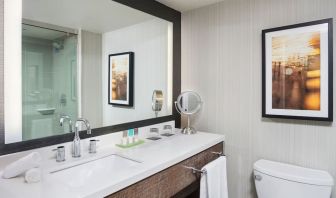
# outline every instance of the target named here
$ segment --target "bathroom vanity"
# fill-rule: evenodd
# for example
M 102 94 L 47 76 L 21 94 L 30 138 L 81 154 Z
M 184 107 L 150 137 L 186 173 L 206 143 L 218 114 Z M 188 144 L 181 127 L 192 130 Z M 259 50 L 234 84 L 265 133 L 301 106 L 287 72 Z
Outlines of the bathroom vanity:
M 189 169 L 185 168 L 185 165 L 199 169 L 209 162 L 217 158 L 219 155 L 211 152 L 223 152 L 223 147 L 224 137 L 220 135 L 208 133 L 199 132 L 193 135 L 183 135 L 178 132 L 173 136 L 163 138 L 157 141 L 146 141 L 146 143 L 133 148 L 123 149 L 114 146 L 120 139 L 122 133 L 115 133 L 97 138 L 102 141 L 98 149 L 96 154 L 86 154 L 80 159 L 74 159 L 67 155 L 65 162 L 60 163 L 56 162 L 53 154 L 48 147 L 35 150 L 43 155 L 44 160 L 42 169 L 44 170 L 43 180 L 39 183 L 29 184 L 25 183 L 22 177 L 11 179 L 0 179 L 0 190 L 3 197 L 19 198 L 20 197 L 32 197 L 36 198 L 43 197 L 60 197 L 64 198 L 85 197 L 172 197 L 185 197 L 193 192 L 197 194 L 199 174 L 195 174 Z M 28 151 L 0 157 L 1 166 L 7 165 L 2 162 L 8 163 L 32 151 Z M 146 127 L 139 130 L 146 130 Z
M 143 180 L 121 190 L 108 196 L 108 198 L 135 197 L 173 197 L 180 198 L 189 196 L 194 197 L 199 197 L 199 183 L 200 173 L 192 171 L 186 168 L 186 166 L 195 168 L 200 170 L 203 166 L 214 160 L 219 157 L 218 153 L 223 153 L 223 141 L 187 159 L 153 175 Z

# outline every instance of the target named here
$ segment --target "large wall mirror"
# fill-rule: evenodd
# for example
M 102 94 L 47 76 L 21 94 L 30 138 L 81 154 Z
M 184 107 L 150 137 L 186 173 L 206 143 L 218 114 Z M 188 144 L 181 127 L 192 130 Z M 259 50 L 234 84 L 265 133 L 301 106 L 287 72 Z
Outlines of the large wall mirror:
M 93 128 L 98 128 L 154 118 L 173 115 L 173 54 L 174 26 L 172 22 L 110 0 L 5 0 L 4 8 L 4 144 L 26 141 L 69 133 L 69 128 L 60 127 L 59 121 L 61 116 L 68 116 L 73 120 L 82 117 L 89 120 Z M 160 90 L 163 94 L 163 104 L 159 113 L 152 110 L 152 98 L 154 90 Z

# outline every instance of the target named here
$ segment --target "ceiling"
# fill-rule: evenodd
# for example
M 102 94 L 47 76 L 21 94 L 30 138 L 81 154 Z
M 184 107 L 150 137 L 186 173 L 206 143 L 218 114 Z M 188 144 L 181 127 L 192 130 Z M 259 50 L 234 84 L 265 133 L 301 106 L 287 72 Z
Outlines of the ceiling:
M 75 29 L 80 29 L 98 33 L 102 33 L 125 27 L 156 18 L 153 16 L 145 13 L 109 0 L 23 0 L 23 18 L 39 22 Z
M 212 4 L 223 1 L 225 0 L 155 0 L 162 3 L 172 8 L 181 12 L 182 12 L 198 8 Z

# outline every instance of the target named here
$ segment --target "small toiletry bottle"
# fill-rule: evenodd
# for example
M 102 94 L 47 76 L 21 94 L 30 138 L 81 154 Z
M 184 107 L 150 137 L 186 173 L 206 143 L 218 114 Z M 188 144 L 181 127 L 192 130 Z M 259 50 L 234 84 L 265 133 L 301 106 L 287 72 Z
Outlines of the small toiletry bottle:
M 132 144 L 134 141 L 134 129 L 129 129 L 128 132 L 128 144 Z
M 138 128 L 135 128 L 134 131 L 134 141 L 137 142 L 139 141 L 139 136 L 138 138 L 139 133 Z
M 128 137 L 127 139 L 128 134 L 127 131 L 123 131 L 121 144 L 123 145 L 127 145 L 128 143 Z

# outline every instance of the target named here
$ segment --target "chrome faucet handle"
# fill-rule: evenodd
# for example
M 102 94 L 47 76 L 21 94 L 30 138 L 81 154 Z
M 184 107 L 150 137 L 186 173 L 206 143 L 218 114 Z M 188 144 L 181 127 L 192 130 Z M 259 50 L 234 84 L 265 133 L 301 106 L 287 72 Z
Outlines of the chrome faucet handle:
M 89 149 L 89 153 L 91 153 L 92 154 L 97 152 L 97 142 L 100 140 L 93 139 L 91 141 L 90 139 Z
M 52 150 L 52 151 L 56 151 L 56 162 L 61 162 L 65 161 L 65 147 L 63 146 L 58 146 L 57 148 Z

